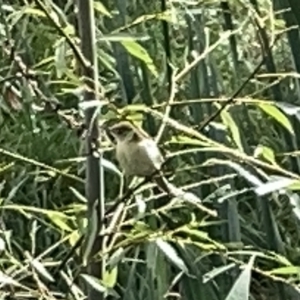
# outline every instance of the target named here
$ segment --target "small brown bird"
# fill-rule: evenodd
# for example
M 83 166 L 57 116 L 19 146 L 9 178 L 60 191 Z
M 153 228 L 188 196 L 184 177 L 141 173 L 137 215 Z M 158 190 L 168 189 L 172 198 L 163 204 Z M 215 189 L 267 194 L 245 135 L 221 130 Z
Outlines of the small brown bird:
M 175 198 L 199 205 L 201 201 L 197 196 L 190 192 L 186 192 L 170 183 L 163 175 L 161 170 L 164 160 L 155 141 L 142 129 L 138 128 L 128 121 L 122 121 L 112 126 L 108 129 L 110 134 L 115 139 L 116 145 L 116 156 L 123 171 L 126 176 L 148 177 L 153 176 L 152 178 L 156 183 L 160 189 Z M 205 207 L 204 210 L 208 211 Z M 154 175 L 156 172 L 158 175 Z
M 129 176 L 146 177 L 153 176 L 153 179 L 161 190 L 168 193 L 174 194 L 174 188 L 162 174 L 160 170 L 164 161 L 163 157 L 158 147 L 153 139 L 142 129 L 138 128 L 128 121 L 122 121 L 109 128 L 109 132 L 115 140 L 116 144 L 116 157 L 125 176 L 131 177 Z

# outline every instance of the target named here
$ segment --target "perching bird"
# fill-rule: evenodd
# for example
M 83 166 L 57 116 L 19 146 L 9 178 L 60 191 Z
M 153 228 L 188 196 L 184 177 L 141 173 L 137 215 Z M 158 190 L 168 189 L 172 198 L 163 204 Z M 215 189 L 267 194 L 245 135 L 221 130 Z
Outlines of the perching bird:
M 170 183 L 164 176 L 161 170 L 164 160 L 162 155 L 156 143 L 143 129 L 139 128 L 127 121 L 122 121 L 112 126 L 108 129 L 110 134 L 115 139 L 116 147 L 116 157 L 126 177 L 130 177 L 131 176 L 144 177 L 153 179 L 161 190 L 166 193 L 175 198 L 183 200 L 197 205 L 212 215 L 216 213 L 208 210 L 201 205 L 201 201 L 194 193 L 186 192 Z
M 201 203 L 200 199 L 192 193 L 184 192 L 180 189 L 169 183 L 160 170 L 164 162 L 163 156 L 160 152 L 158 147 L 153 139 L 143 130 L 126 121 L 122 121 L 108 128 L 108 135 L 111 135 L 115 139 L 116 145 L 116 156 L 121 168 L 126 176 L 149 177 L 153 176 L 153 179 L 161 190 L 169 194 L 174 197 L 181 198 L 189 202 L 197 203 Z M 82 236 L 76 243 L 65 257 L 55 272 L 56 275 L 62 269 L 70 258 L 81 244 L 84 236 Z M 217 214 L 202 206 L 200 207 L 211 215 L 215 216 Z
M 148 177 L 153 176 L 153 179 L 162 191 L 173 194 L 172 190 L 175 188 L 169 183 L 160 170 L 164 161 L 163 157 L 155 141 L 142 129 L 135 126 L 131 123 L 127 121 L 122 121 L 109 128 L 109 132 L 115 140 L 116 144 L 116 157 L 125 176 L 129 177 L 133 176 L 142 177 Z

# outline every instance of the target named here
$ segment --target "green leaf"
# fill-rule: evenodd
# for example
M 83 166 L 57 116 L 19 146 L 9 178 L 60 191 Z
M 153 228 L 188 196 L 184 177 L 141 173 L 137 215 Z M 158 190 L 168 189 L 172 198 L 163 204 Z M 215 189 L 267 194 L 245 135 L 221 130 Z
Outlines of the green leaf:
M 294 132 L 291 124 L 287 117 L 273 104 L 258 103 L 257 105 L 266 113 L 273 118 L 284 127 L 292 134 L 294 134 Z
M 191 138 L 183 135 L 178 135 L 176 136 L 172 136 L 169 142 L 169 143 L 176 144 L 182 144 L 194 146 L 202 146 L 204 147 L 210 145 L 206 142 L 202 141 L 198 139 Z M 198 149 L 194 151 L 200 151 L 200 149 Z M 206 151 L 205 148 L 204 151 Z
M 155 241 L 158 247 L 170 261 L 174 263 L 177 267 L 185 273 L 188 274 L 188 270 L 183 260 L 180 258 L 175 250 L 170 244 L 160 238 Z
M 288 187 L 296 182 L 295 179 L 287 178 L 284 177 L 280 178 L 276 178 L 274 181 L 274 179 L 266 183 L 261 185 L 254 190 L 257 195 L 262 196 L 266 195 L 273 192 L 278 191 L 282 189 L 288 188 Z
M 223 112 L 222 110 L 221 117 L 223 122 L 230 131 L 232 136 L 232 138 L 239 150 L 243 152 L 244 151 L 243 148 L 241 140 L 240 133 L 238 127 L 231 116 L 228 111 L 224 110 Z
M 66 222 L 67 218 L 63 214 L 59 214 L 50 212 L 47 213 L 49 219 L 50 219 L 52 223 L 53 223 L 59 228 L 63 230 L 68 232 L 72 232 L 72 229 L 68 226 Z
M 98 2 L 94 1 L 93 0 L 93 4 L 95 11 L 97 11 L 102 14 L 108 17 L 112 18 L 112 15 L 111 14 L 101 2 L 97 1 Z
M 36 9 L 28 6 L 21 11 L 22 14 L 27 15 L 40 17 L 45 18 L 47 18 L 46 14 L 41 10 L 40 9 Z M 52 19 L 58 24 L 59 24 L 59 18 L 57 14 L 54 10 L 50 10 L 49 13 Z
M 66 42 L 64 38 L 58 40 L 56 44 L 54 46 L 55 50 L 54 61 L 55 61 L 56 73 L 58 78 L 62 78 L 62 77 L 64 73 L 67 68 L 66 59 L 65 61 L 66 56 L 66 52 L 67 48 Z
M 272 269 L 272 270 L 267 272 L 268 274 L 273 275 L 294 275 L 298 276 L 300 273 L 300 267 L 298 266 L 286 266 L 288 267 L 283 267 Z
M 106 287 L 112 288 L 116 285 L 117 281 L 118 271 L 118 267 L 114 267 L 113 269 L 109 271 L 109 270 L 106 271 L 103 276 L 103 281 Z
M 3 240 L 0 236 L 0 255 L 6 248 L 6 244 L 4 240 L 4 238 Z
M 145 104 L 129 104 L 131 105 L 126 105 L 124 108 L 120 109 L 120 113 L 137 112 L 142 112 L 146 111 L 147 107 Z
M 236 300 L 249 299 L 249 295 L 251 276 L 251 270 L 253 266 L 254 262 L 255 256 L 254 256 L 250 258 L 249 262 L 236 281 L 230 291 L 225 300 Z
M 152 59 L 146 50 L 146 49 L 136 42 L 134 41 L 123 40 L 121 43 L 128 52 L 133 56 L 139 59 L 144 62 L 151 73 L 152 73 L 157 79 L 158 75 L 156 68 Z
M 53 64 L 51 63 L 55 60 L 54 56 L 50 56 L 48 57 L 47 57 L 43 59 L 39 62 L 33 66 L 33 70 L 34 69 L 42 68 L 48 65 Z
M 203 283 L 207 283 L 211 280 L 218 276 L 219 275 L 223 274 L 224 272 L 228 272 L 228 271 L 236 266 L 234 263 L 232 263 L 227 265 L 215 268 L 205 274 L 204 273 L 203 279 Z
M 100 292 L 100 293 L 104 293 L 104 295 L 110 295 L 114 297 L 115 298 L 119 299 L 120 297 L 114 290 L 108 287 L 107 287 L 99 280 L 97 278 L 90 275 L 85 274 L 81 274 L 81 277 L 92 287 L 96 290 Z
M 107 290 L 105 286 L 101 284 L 100 280 L 99 280 L 96 278 L 92 276 L 85 274 L 81 274 L 81 277 L 84 278 L 87 283 L 95 289 L 100 292 L 103 293 Z
M 289 190 L 294 191 L 299 191 L 300 189 L 300 181 L 296 181 L 294 182 L 289 186 Z
M 115 58 L 114 58 L 105 51 L 103 51 L 103 49 L 99 47 L 99 49 L 97 49 L 98 57 L 101 62 L 102 65 L 103 63 L 103 66 L 112 72 L 116 74 L 117 72 L 114 65 L 115 63 Z
M 118 169 L 116 165 L 112 163 L 112 162 L 102 158 L 102 166 L 106 169 L 111 171 L 116 174 L 120 177 L 122 178 L 122 172 Z
M 87 203 L 87 201 L 86 197 L 81 194 L 78 190 L 72 187 L 69 187 L 70 190 L 74 195 L 77 199 L 83 203 Z
M 44 266 L 38 259 L 33 259 L 31 256 L 30 259 L 30 263 L 35 269 L 35 270 L 45 278 L 51 282 L 52 282 L 56 281 L 54 279 Z
M 171 16 L 171 10 L 167 10 L 165 11 L 160 13 L 154 14 L 143 15 L 134 20 L 130 25 L 131 26 L 135 26 L 141 23 L 143 23 L 152 20 L 156 19 L 159 20 L 164 20 L 168 22 L 176 24 L 173 22 L 173 18 Z
M 239 175 L 246 179 L 246 180 L 254 186 L 260 186 L 263 182 L 256 176 L 251 173 L 243 167 L 240 165 L 234 162 L 228 161 L 226 161 L 226 164 L 236 171 Z
M 270 148 L 262 145 L 258 145 L 255 150 L 254 153 L 254 157 L 261 157 L 268 161 L 274 165 L 276 165 L 275 155 L 273 150 Z

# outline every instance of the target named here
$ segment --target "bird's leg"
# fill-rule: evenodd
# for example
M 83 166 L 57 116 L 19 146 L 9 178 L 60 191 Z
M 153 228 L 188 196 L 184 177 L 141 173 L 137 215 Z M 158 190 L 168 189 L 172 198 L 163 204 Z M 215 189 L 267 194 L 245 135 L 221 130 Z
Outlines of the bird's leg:
M 161 191 L 165 192 L 172 195 L 172 186 L 168 181 L 162 174 L 157 174 L 153 179 Z
M 130 188 L 130 184 L 131 184 L 133 180 L 133 176 L 124 175 L 123 178 L 124 178 L 123 183 L 123 187 L 122 194 L 126 194 Z

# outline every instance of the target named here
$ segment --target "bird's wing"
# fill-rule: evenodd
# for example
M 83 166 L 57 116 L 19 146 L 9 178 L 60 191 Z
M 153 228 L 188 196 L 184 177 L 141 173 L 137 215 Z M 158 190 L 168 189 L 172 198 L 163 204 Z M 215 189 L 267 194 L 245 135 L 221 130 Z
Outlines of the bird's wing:
M 139 144 L 139 146 L 144 148 L 145 154 L 146 152 L 149 159 L 154 164 L 155 168 L 155 169 L 159 170 L 161 167 L 164 161 L 163 157 L 161 153 L 154 140 L 150 139 L 143 139 Z

